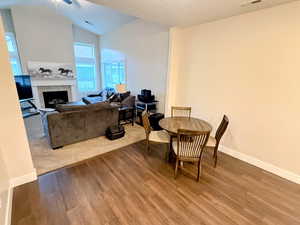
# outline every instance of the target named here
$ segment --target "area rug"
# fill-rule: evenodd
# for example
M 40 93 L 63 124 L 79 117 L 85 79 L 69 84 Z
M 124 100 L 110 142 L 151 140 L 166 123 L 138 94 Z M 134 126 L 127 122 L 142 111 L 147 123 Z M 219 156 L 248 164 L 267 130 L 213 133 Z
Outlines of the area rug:
M 140 141 L 145 139 L 145 133 L 143 127 L 136 125 L 132 126 L 131 124 L 125 126 L 126 133 L 124 137 L 113 141 L 109 140 L 105 137 L 99 137 L 91 139 L 70 145 L 65 146 L 62 148 L 56 150 L 52 150 L 43 132 L 41 121 L 39 115 L 31 117 L 24 119 L 31 151 L 33 162 L 39 176 L 40 175 L 84 160 L 85 160 L 107 152 L 115 150 L 123 147 Z

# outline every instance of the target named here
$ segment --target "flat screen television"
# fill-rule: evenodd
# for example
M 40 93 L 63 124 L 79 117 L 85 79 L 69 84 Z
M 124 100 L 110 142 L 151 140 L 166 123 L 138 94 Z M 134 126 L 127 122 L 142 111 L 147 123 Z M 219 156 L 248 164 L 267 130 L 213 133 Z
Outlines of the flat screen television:
M 33 97 L 31 83 L 31 79 L 29 75 L 16 75 L 18 76 L 14 76 L 16 84 L 17 92 L 18 92 L 19 100 L 22 100 L 34 98 Z

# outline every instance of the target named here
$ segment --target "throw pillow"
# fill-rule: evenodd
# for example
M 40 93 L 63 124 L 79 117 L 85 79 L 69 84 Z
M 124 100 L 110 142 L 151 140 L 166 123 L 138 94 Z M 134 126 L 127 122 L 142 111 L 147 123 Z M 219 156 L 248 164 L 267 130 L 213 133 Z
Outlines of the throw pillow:
M 108 97 L 106 101 L 110 103 L 113 102 L 114 98 L 115 100 L 115 95 L 117 94 L 115 94 L 111 95 L 109 98 Z
M 112 88 L 105 88 L 106 96 L 106 98 L 108 98 L 112 96 L 115 92 L 116 91 Z
M 110 102 L 121 102 L 121 98 L 119 94 L 115 93 L 117 94 L 113 94 L 113 96 L 111 98 Z
M 122 101 L 128 97 L 130 96 L 130 91 L 126 91 L 128 92 L 122 93 L 119 94 L 121 99 L 121 101 Z

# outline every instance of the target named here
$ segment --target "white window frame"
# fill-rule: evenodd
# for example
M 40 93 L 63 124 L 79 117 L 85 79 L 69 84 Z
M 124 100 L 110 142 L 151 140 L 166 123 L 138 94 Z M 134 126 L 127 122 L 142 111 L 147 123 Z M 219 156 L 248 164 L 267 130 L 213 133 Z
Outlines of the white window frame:
M 78 91 L 82 93 L 89 92 L 93 92 L 97 90 L 98 85 L 98 75 L 97 62 L 97 58 L 95 53 L 96 51 L 96 46 L 93 44 L 81 42 L 74 42 L 74 50 L 75 62 L 75 66 L 76 68 L 77 64 L 93 64 L 94 66 L 94 70 L 95 76 L 94 83 L 95 81 L 94 86 L 95 88 L 91 90 L 84 91 L 79 89 L 79 82 L 77 79 Z M 85 57 L 80 57 L 76 56 L 75 51 L 75 46 L 78 45 L 84 46 L 88 47 L 91 47 L 93 51 L 93 58 Z
M 101 63 L 101 67 L 102 81 L 102 88 L 106 88 L 106 83 L 104 69 L 104 64 L 107 63 L 122 63 L 120 62 L 124 63 L 124 81 L 127 86 L 127 64 L 125 59 L 121 60 L 114 60 L 104 61 Z
M 20 71 L 20 74 L 12 74 L 15 75 L 22 75 L 23 73 L 23 71 L 19 55 L 18 50 L 18 49 L 15 36 L 14 33 L 10 32 L 5 32 L 5 36 L 9 36 L 12 41 L 13 47 L 15 50 L 16 51 L 12 52 L 8 50 L 9 55 L 10 59 L 10 64 L 12 59 L 14 59 L 17 63 L 19 67 Z M 6 40 L 6 37 L 5 38 Z M 12 71 L 13 73 L 13 70 Z

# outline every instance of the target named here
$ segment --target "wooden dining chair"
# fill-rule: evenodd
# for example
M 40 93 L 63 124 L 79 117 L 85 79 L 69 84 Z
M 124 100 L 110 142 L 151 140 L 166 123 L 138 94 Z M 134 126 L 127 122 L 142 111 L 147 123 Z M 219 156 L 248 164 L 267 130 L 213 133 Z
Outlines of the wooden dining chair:
M 171 107 L 171 117 L 175 117 L 176 115 L 176 110 L 178 113 L 178 111 L 180 112 L 180 116 L 184 115 L 185 116 L 190 118 L 191 116 L 191 112 L 192 108 L 190 107 L 173 106 L 172 106 Z
M 146 135 L 146 139 L 147 149 L 149 153 L 150 151 L 150 147 L 149 143 L 150 141 L 154 142 L 163 143 L 167 143 L 167 145 L 170 141 L 170 137 L 169 135 L 166 131 L 162 130 L 158 131 L 153 131 L 153 130 L 150 125 L 150 122 L 148 117 L 148 113 L 145 111 L 143 111 L 142 114 L 142 118 L 143 126 L 145 130 Z M 167 150 L 166 155 L 167 157 L 168 152 Z
M 206 145 L 209 138 L 210 132 L 208 131 L 193 131 L 189 130 L 179 129 L 178 131 L 177 138 L 172 143 L 173 150 L 176 156 L 176 162 L 174 178 L 176 179 L 177 175 L 178 167 L 180 162 L 197 162 L 198 168 L 197 181 L 199 181 L 201 170 L 202 164 L 201 164 L 203 153 L 203 151 Z
M 191 116 L 191 112 L 192 108 L 190 107 L 175 106 L 171 106 L 171 116 L 172 118 L 176 116 L 176 111 L 177 112 L 180 112 L 177 116 L 182 116 L 190 118 Z M 172 142 L 176 137 L 176 135 L 171 135 L 170 142 L 170 148 L 172 143 Z
M 228 126 L 229 122 L 228 116 L 224 115 L 222 120 L 216 132 L 215 137 L 209 137 L 208 143 L 207 144 L 207 148 L 209 149 L 213 149 L 214 153 L 213 154 L 214 162 L 214 166 L 216 169 L 218 157 L 218 149 L 220 141 L 226 130 Z

